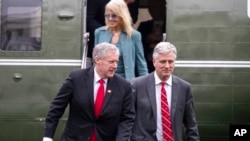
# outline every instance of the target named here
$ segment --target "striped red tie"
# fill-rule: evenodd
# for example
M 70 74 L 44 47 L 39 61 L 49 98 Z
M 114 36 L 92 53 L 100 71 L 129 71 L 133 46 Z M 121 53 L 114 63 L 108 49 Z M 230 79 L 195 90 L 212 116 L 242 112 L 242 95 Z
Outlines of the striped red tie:
M 95 102 L 95 106 L 94 110 L 95 108 L 94 114 L 95 112 L 95 118 L 97 119 L 99 116 L 101 112 L 103 104 L 104 98 L 104 82 L 106 82 L 102 79 L 101 78 L 98 82 L 100 83 L 100 85 L 97 91 L 97 93 Z M 90 141 L 97 141 L 96 133 L 94 130 L 90 138 Z
M 165 89 L 165 87 L 166 83 L 164 82 L 160 83 L 162 84 L 161 93 L 161 106 L 162 122 L 162 127 L 163 141 L 173 141 L 173 137 L 172 128 L 170 112 L 167 99 L 167 93 Z

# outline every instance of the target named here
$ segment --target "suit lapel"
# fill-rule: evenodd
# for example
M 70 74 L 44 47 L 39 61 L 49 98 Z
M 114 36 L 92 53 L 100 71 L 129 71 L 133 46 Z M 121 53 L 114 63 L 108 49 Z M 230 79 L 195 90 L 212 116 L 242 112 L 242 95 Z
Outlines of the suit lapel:
M 88 95 L 89 101 L 90 101 L 91 109 L 92 109 L 91 111 L 94 116 L 94 67 L 91 67 L 87 73 L 87 74 L 88 75 L 84 76 L 83 80 L 84 79 L 83 81 L 86 86 L 85 88 L 87 89 L 85 90 Z
M 121 47 L 123 52 L 132 52 L 130 50 L 132 49 L 128 46 L 130 45 L 126 45 L 130 42 L 128 39 L 127 34 L 125 34 L 122 30 L 119 41 L 121 43 Z
M 178 93 L 179 85 L 177 81 L 175 76 L 173 74 L 172 79 L 172 94 L 171 109 L 171 118 L 174 119 L 176 108 L 177 103 L 178 99 L 178 95 L 179 97 Z
M 99 37 L 95 37 L 97 38 L 97 44 L 104 42 L 111 42 L 112 36 L 112 32 L 108 31 L 107 32 L 104 26 L 102 30 L 104 30 L 100 32 Z
M 111 42 L 112 36 L 112 32 L 108 31 L 104 32 L 105 35 L 101 37 L 103 37 L 103 42 Z
M 110 101 L 111 96 L 115 93 L 116 90 L 114 78 L 110 78 L 109 80 L 108 78 L 107 88 L 106 86 L 105 96 L 104 103 L 102 109 L 102 113 L 106 107 L 107 106 L 109 101 Z
M 148 76 L 146 86 L 147 84 L 147 93 L 150 99 L 151 104 L 152 108 L 155 121 L 156 121 L 157 117 L 157 113 L 156 102 L 155 85 L 154 73 L 152 73 Z

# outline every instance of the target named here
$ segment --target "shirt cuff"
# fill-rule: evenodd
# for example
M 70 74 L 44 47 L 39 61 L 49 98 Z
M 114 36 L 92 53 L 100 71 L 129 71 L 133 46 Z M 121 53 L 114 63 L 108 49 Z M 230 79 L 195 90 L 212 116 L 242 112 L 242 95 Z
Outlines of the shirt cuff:
M 53 141 L 53 139 L 46 137 L 45 138 L 44 136 L 43 141 Z

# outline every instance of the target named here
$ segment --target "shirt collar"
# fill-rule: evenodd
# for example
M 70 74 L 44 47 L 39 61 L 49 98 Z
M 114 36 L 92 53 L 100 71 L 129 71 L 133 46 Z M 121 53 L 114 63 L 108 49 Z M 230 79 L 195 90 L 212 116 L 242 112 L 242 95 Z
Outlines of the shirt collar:
M 97 72 L 95 67 L 94 69 L 94 82 L 97 83 L 98 83 L 98 82 L 101 78 Z M 107 79 L 103 79 L 105 82 L 107 85 Z
M 162 81 L 160 79 L 156 73 L 156 71 L 154 71 L 155 85 L 161 84 Z M 172 75 L 170 75 L 169 79 L 166 81 L 164 81 L 168 84 L 166 85 L 172 86 Z

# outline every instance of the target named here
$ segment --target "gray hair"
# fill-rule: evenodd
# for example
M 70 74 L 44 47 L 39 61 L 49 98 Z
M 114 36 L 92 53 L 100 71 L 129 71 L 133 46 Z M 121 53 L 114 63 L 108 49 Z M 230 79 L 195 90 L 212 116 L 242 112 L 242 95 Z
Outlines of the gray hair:
M 106 57 L 107 52 L 109 51 L 113 52 L 117 52 L 119 56 L 119 50 L 115 45 L 105 42 L 98 44 L 94 47 L 92 55 L 93 60 L 95 57 L 103 58 Z
M 173 52 L 175 55 L 175 60 L 177 57 L 177 50 L 175 46 L 169 42 L 161 42 L 157 44 L 154 49 L 153 55 L 153 59 L 156 59 L 157 58 L 159 54 L 167 54 L 171 52 Z

